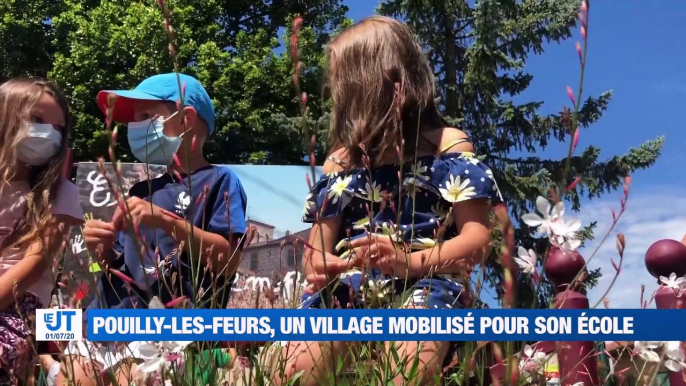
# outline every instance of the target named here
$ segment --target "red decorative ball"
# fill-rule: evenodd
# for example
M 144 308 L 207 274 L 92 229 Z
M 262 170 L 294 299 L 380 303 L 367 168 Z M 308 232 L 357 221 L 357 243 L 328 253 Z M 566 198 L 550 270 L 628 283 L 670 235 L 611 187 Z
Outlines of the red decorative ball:
M 547 279 L 552 283 L 558 287 L 567 287 L 583 269 L 585 264 L 584 258 L 576 251 L 568 251 L 556 247 L 552 247 L 549 255 L 545 264 L 544 269 Z
M 686 246 L 677 240 L 667 239 L 663 239 L 652 244 L 648 249 L 645 256 L 645 264 L 650 274 L 657 278 L 661 276 L 669 277 L 673 272 L 679 277 L 686 275 Z

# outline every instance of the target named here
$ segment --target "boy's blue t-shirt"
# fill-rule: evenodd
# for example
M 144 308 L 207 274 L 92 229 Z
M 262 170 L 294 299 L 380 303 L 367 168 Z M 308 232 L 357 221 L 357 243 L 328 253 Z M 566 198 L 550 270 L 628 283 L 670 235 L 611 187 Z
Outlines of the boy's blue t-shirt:
M 114 249 L 119 255 L 109 266 L 117 269 L 132 279 L 135 283 L 128 284 L 114 274 L 103 275 L 99 281 L 100 293 L 93 302 L 91 308 L 146 308 L 151 296 L 158 296 L 165 304 L 178 296 L 186 296 L 199 308 L 226 308 L 234 277 L 221 276 L 206 268 L 204 255 L 200 260 L 196 255 L 191 259 L 185 248 L 179 255 L 179 247 L 182 240 L 177 240 L 160 229 L 153 229 L 140 226 L 138 240 L 132 236 L 130 231 L 120 231 Z M 190 176 L 182 176 L 183 182 L 167 173 L 160 177 L 135 184 L 129 191 L 129 197 L 139 197 L 192 223 L 194 227 L 229 238 L 231 234 L 236 242 L 242 240 L 246 229 L 245 215 L 247 203 L 246 194 L 237 176 L 228 167 L 211 165 L 192 172 Z M 147 245 L 147 252 L 141 260 L 141 241 Z M 231 258 L 227 250 L 222 259 Z M 183 240 L 187 246 L 190 240 Z

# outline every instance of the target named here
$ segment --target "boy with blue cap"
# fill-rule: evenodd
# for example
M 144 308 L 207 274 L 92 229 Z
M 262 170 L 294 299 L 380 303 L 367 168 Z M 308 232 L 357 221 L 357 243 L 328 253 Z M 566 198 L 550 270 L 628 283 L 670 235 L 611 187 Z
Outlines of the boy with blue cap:
M 133 185 L 126 200 L 128 215 L 137 226 L 138 238 L 128 226 L 127 216 L 118 207 L 111 222 L 92 220 L 85 223 L 83 233 L 89 252 L 98 259 L 101 266 L 115 269 L 124 275 L 103 274 L 99 281 L 98 295 L 91 308 L 147 308 L 152 296 L 156 296 L 165 304 L 185 295 L 197 308 L 226 308 L 231 284 L 239 263 L 239 256 L 246 229 L 245 214 L 247 198 L 238 178 L 228 167 L 210 165 L 203 155 L 202 145 L 215 128 L 215 116 L 212 101 L 203 87 L 195 78 L 179 74 L 184 91 L 183 115 L 178 110 L 177 100 L 181 100 L 177 73 L 155 75 L 140 83 L 135 89 L 127 91 L 100 91 L 97 103 L 105 115 L 114 95 L 113 121 L 128 124 L 128 141 L 135 158 L 144 163 L 166 165 L 169 171 L 160 177 Z M 112 347 L 94 347 L 86 342 L 74 342 L 66 354 L 91 358 L 96 351 L 95 359 L 101 371 L 117 364 L 127 353 L 117 354 Z M 80 372 L 76 363 L 74 376 L 85 385 L 96 382 L 94 377 Z

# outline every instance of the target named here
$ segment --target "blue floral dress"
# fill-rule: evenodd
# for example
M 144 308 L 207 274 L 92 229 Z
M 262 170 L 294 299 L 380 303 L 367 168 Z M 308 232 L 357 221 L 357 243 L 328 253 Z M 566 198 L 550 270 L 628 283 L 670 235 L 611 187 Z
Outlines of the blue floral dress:
M 390 235 L 399 246 L 406 245 L 413 251 L 434 248 L 437 243 L 455 237 L 458 233 L 451 214 L 453 204 L 472 199 L 489 199 L 492 204 L 502 202 L 502 197 L 491 170 L 471 152 L 450 152 L 439 155 L 419 157 L 416 163 L 404 164 L 402 168 L 398 165 L 385 165 L 372 170 L 360 169 L 326 174 L 315 184 L 307 198 L 302 219 L 307 223 L 316 223 L 318 219 L 341 216 L 342 222 L 335 252 L 342 258 L 350 257 L 347 248 L 350 240 L 363 237 L 369 232 Z M 461 279 L 466 275 L 436 274 L 431 276 L 406 280 L 376 271 L 364 272 L 353 270 L 339 276 L 338 281 L 330 290 L 331 300 L 323 300 L 323 290 L 313 295 L 304 294 L 300 308 L 372 308 L 412 306 L 440 309 L 462 307 L 460 296 L 464 293 Z

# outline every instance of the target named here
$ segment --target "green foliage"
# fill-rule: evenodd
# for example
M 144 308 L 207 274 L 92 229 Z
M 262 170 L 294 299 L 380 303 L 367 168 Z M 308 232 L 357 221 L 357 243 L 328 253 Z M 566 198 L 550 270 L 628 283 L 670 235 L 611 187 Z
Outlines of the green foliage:
M 568 39 L 577 20 L 577 0 L 480 1 L 475 4 L 464 0 L 382 0 L 378 13 L 403 18 L 422 41 L 436 72 L 442 108 L 452 123 L 471 134 L 478 152 L 493 169 L 514 220 L 530 210 L 537 195 L 546 194 L 548 187 L 570 183 L 573 176 L 580 176 L 579 186 L 565 197 L 578 210 L 581 196 L 595 198 L 619 188 L 625 175 L 653 164 L 658 156 L 664 139 L 649 141 L 621 156 L 602 161 L 599 148 L 588 146 L 572 158 L 569 176 L 562 177 L 563 159 L 542 159 L 536 154 L 554 141 L 570 141 L 568 130 L 562 123 L 562 114 L 540 115 L 541 100 L 517 104 L 512 99 L 526 90 L 534 77 L 524 71 L 528 55 L 542 54 L 544 44 Z M 330 103 L 319 97 L 324 63 L 322 47 L 334 32 L 349 24 L 341 0 L 169 0 L 175 34 L 176 58 L 181 71 L 198 77 L 214 99 L 217 116 L 217 131 L 205 150 L 209 159 L 214 163 L 297 164 L 310 152 L 309 134 L 303 131 L 299 98 L 294 91 L 293 76 L 295 65 L 289 56 L 290 26 L 295 14 L 303 15 L 304 21 L 299 41 L 301 68 L 299 84 L 307 93 L 308 127 L 318 134 L 316 158 L 323 159 Z M 77 161 L 90 161 L 107 154 L 108 135 L 95 100 L 97 90 L 131 88 L 147 76 L 172 70 L 173 66 L 161 13 L 153 0 L 64 0 L 60 1 L 0 0 L 0 78 L 24 75 L 48 76 L 64 89 L 72 104 L 74 116 L 73 145 Z M 608 107 L 612 93 L 608 92 L 586 99 L 577 116 L 582 132 L 591 127 Z M 543 252 L 544 246 L 533 239 L 527 229 L 516 230 L 517 243 Z M 126 145 L 126 130 L 122 126 L 116 151 L 121 161 L 133 161 Z M 501 289 L 502 275 L 496 256 L 487 267 L 494 287 Z M 533 290 L 521 287 L 520 304 L 531 304 Z M 546 285 L 538 295 L 543 305 L 551 290 Z M 585 282 L 591 287 L 600 274 L 592 271 Z M 584 233 L 592 238 L 593 223 Z
M 436 73 L 443 110 L 452 123 L 470 134 L 480 155 L 485 155 L 484 160 L 493 170 L 513 219 L 518 219 L 532 209 L 536 196 L 547 195 L 548 188 L 568 184 L 577 176 L 581 179 L 576 189 L 568 193 L 565 199 L 571 202 L 574 210 L 579 210 L 581 196 L 595 198 L 620 187 L 626 175 L 652 165 L 660 154 L 663 138 L 649 141 L 621 156 L 601 161 L 599 148 L 588 146 L 572 158 L 569 176 L 563 176 L 565 153 L 558 159 L 542 159 L 536 155 L 553 141 L 571 141 L 568 129 L 562 122 L 562 114 L 544 115 L 538 113 L 543 101 L 533 101 L 519 104 L 511 100 L 527 89 L 534 77 L 524 71 L 528 55 L 543 54 L 544 43 L 561 41 L 570 37 L 577 20 L 579 2 L 575 0 L 542 0 L 508 1 L 482 0 L 475 3 L 464 0 L 382 0 L 377 12 L 405 20 L 424 45 Z M 596 97 L 590 97 L 582 104 L 577 117 L 580 129 L 587 129 L 600 118 L 610 102 L 612 92 L 606 92 Z M 494 286 L 502 296 L 502 269 L 495 256 L 488 264 L 487 270 Z M 543 252 L 545 243 L 536 243 L 527 229 L 517 229 L 517 244 Z M 530 307 L 533 303 L 534 291 L 521 281 L 517 298 L 519 306 Z M 545 307 L 552 289 L 547 284 L 538 294 L 541 306 Z M 594 286 L 601 273 L 595 271 L 586 276 L 586 287 Z M 583 232 L 591 239 L 593 224 Z M 570 74 L 570 80 L 578 79 L 577 74 Z
M 320 90 L 322 48 L 331 32 L 344 22 L 346 9 L 339 0 L 270 1 L 266 0 L 212 0 L 208 1 L 170 0 L 171 23 L 178 38 L 175 43 L 179 67 L 182 72 L 195 76 L 203 83 L 214 100 L 217 113 L 217 130 L 206 151 L 210 161 L 220 163 L 257 163 L 290 164 L 300 162 L 310 147 L 304 143 L 298 125 L 289 119 L 301 115 L 293 85 L 294 64 L 288 54 L 289 37 L 279 35 L 289 30 L 293 15 L 304 15 L 304 27 L 300 38 L 302 70 L 300 81 L 304 90 Z M 146 77 L 174 69 L 163 24 L 163 17 L 154 0 L 116 0 L 103 2 L 90 0 L 28 1 L 0 0 L 0 9 L 5 17 L 0 23 L 1 56 L 0 73 L 3 77 L 26 75 L 48 76 L 62 87 L 72 103 L 74 115 L 73 146 L 77 161 L 91 161 L 106 154 L 109 141 L 102 114 L 95 103 L 97 91 L 105 89 L 130 89 Z M 121 161 L 133 161 L 126 145 L 126 131 L 121 127 L 117 152 Z M 322 116 L 321 103 L 314 97 L 308 103 L 312 116 Z
M 52 16 L 58 14 L 61 8 L 61 2 L 57 0 L 1 0 L 0 5 L 0 41 L 2 45 L 0 52 L 0 82 L 12 77 L 32 75 L 37 76 L 46 76 L 52 65 L 52 58 L 56 49 L 52 43 L 55 37 L 55 28 L 49 22 Z

